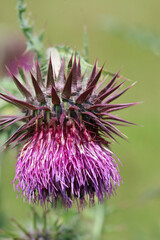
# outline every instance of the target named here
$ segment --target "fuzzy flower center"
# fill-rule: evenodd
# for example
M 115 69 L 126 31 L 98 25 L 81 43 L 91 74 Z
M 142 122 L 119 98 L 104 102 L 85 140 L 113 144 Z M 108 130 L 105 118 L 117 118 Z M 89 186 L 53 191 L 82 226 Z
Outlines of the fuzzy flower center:
M 71 207 L 75 199 L 77 200 L 78 207 L 83 207 L 86 202 L 87 196 L 88 195 L 90 204 L 94 204 L 95 196 L 97 196 L 100 203 L 106 195 L 108 198 L 115 191 L 116 185 L 120 185 L 121 178 L 118 172 L 118 167 L 110 151 L 101 146 L 94 141 L 86 129 L 77 130 L 73 124 L 72 126 L 66 126 L 63 128 L 58 127 L 49 129 L 43 128 L 35 133 L 27 142 L 23 147 L 19 155 L 17 164 L 16 165 L 16 175 L 13 183 L 18 180 L 17 189 L 19 194 L 22 189 L 22 196 L 27 197 L 29 201 L 45 203 L 46 200 L 51 202 L 56 206 L 58 199 L 61 198 L 62 202 L 65 207 Z

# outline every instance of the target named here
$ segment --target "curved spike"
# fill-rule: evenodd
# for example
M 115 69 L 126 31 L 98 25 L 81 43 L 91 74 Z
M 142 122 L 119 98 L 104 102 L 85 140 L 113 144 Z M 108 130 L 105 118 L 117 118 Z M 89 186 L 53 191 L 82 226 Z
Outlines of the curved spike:
M 81 66 L 80 61 L 80 57 L 79 55 L 77 70 L 77 91 L 81 91 L 82 87 L 82 81 L 83 79 L 81 75 Z
M 80 110 L 80 108 L 75 105 L 71 105 L 68 109 L 69 110 Z
M 102 120 L 102 124 L 103 122 L 104 124 L 109 126 L 110 128 L 115 130 L 114 134 L 115 132 L 115 134 L 119 133 L 121 135 L 117 135 L 121 137 L 124 136 L 125 138 L 129 138 L 127 136 L 114 126 L 111 122 L 105 121 Z
M 130 107 L 131 106 L 133 106 L 140 103 L 128 103 L 126 104 L 121 104 L 121 106 L 117 107 L 114 107 L 107 110 L 107 112 L 111 112 L 116 111 Z M 120 104 L 119 104 L 119 105 L 120 105 Z
M 2 119 L 5 120 L 19 117 L 21 116 L 17 115 L 0 115 L 0 121 L 2 121 Z
M 109 111 L 107 110 L 111 109 L 124 106 L 126 104 L 104 104 L 104 107 L 100 108 L 99 109 L 100 114 L 102 112 Z M 99 105 L 100 105 L 100 104 L 99 103 Z M 105 107 L 105 105 L 106 105 L 106 106 Z
M 28 80 L 28 77 L 26 76 L 26 72 L 24 72 L 25 79 L 26 83 L 26 86 L 30 93 L 32 93 L 32 90 L 30 89 L 32 89 Z
M 96 101 L 93 103 L 96 104 L 102 102 L 105 98 L 118 89 L 123 85 L 126 80 L 124 81 L 117 86 L 108 90 L 109 91 L 105 91 L 107 92 L 103 94 L 97 98 L 96 97 Z
M 102 81 L 98 83 L 95 89 L 96 93 L 98 91 L 105 82 L 109 76 L 110 75 L 106 75 Z
M 47 77 L 46 91 L 49 96 L 51 96 L 51 92 L 52 86 L 55 87 L 54 77 L 53 74 L 53 70 L 51 58 L 50 58 L 48 70 Z
M 91 105 L 88 109 L 90 110 L 94 110 L 100 108 L 104 108 L 108 105 L 106 104 L 95 104 Z
M 23 96 L 26 97 L 27 100 L 30 101 L 32 100 L 32 95 L 31 94 L 23 84 L 17 79 L 15 75 L 11 73 L 8 67 L 6 67 L 6 68 L 8 72 L 12 78 L 15 84 Z
M 91 116 L 96 122 L 96 126 L 97 124 L 104 132 L 106 134 L 115 141 L 117 140 L 112 136 L 112 134 L 110 132 L 110 130 L 104 126 L 104 125 L 98 117 L 94 114 L 90 112 L 82 112 L 82 114 Z
M 94 66 L 90 75 L 87 82 L 87 88 L 89 86 L 92 81 L 95 77 L 97 72 L 97 61 L 96 59 Z
M 3 99 L 3 100 L 8 102 L 14 105 L 23 110 L 26 109 L 35 110 L 35 106 L 34 106 L 31 104 L 20 100 L 9 96 L 4 94 L 0 93 L 0 98 Z
M 102 95 L 112 86 L 116 79 L 119 75 L 120 70 L 119 70 L 110 81 L 99 93 L 97 97 L 98 97 L 98 98 Z
M 76 100 L 76 104 L 83 104 L 81 103 L 85 102 L 85 99 L 86 101 L 92 92 L 94 88 L 94 86 L 93 86 L 89 88 L 81 94 L 80 94 Z
M 107 126 L 106 127 L 108 131 L 109 131 L 114 134 L 125 140 L 126 140 L 127 136 L 122 133 L 115 127 L 113 129 L 113 124 L 112 127 L 109 126 L 110 125 L 112 124 L 108 124 L 106 123 Z M 116 130 L 115 131 L 115 129 L 116 129 Z
M 92 94 L 93 91 L 100 77 L 104 66 L 102 66 L 102 67 L 95 77 L 90 84 L 88 88 L 89 88 L 93 87 L 91 92 L 90 93 L 87 97 L 86 99 L 88 100 Z
M 72 69 L 72 92 L 73 94 L 77 93 L 77 71 L 76 56 L 76 52 L 75 54 L 74 61 Z
M 43 106 L 39 106 L 41 107 L 36 107 L 35 111 L 36 110 L 44 110 L 49 111 L 51 109 L 49 107 Z
M 67 77 L 69 75 L 72 67 L 73 53 L 72 53 L 71 57 L 68 63 L 67 70 Z
M 3 119 L 2 120 L 1 122 L 0 120 L 0 127 L 15 120 L 16 119 L 18 118 L 15 117 L 11 117 L 13 118 Z M 21 117 L 22 117 L 22 116 L 21 115 Z
M 102 71 L 104 67 L 104 65 L 103 65 L 99 72 L 98 72 L 94 78 L 90 83 L 88 87 L 96 86 L 97 83 L 101 75 Z
M 71 95 L 71 91 L 73 79 L 73 66 L 72 68 L 69 75 L 67 79 L 63 90 L 61 95 L 62 97 L 62 99 L 69 99 Z
M 0 145 L 0 150 L 3 149 L 3 150 L 7 148 L 8 144 L 9 146 L 11 142 L 17 138 L 17 136 L 18 136 L 22 133 L 24 125 L 22 126 L 20 126 L 13 134 L 1 147 Z M 3 147 L 6 146 L 5 148 Z
M 127 88 L 116 95 L 115 96 L 111 96 L 108 100 L 105 101 L 105 103 L 109 103 L 116 99 L 126 92 L 128 90 L 135 85 L 136 82 L 134 83 L 128 87 Z
M 65 58 L 63 58 L 62 61 L 59 72 L 58 77 L 56 83 L 56 87 L 58 91 L 61 91 L 63 89 L 65 80 Z
M 39 63 L 37 59 L 36 69 L 37 77 L 37 81 L 40 87 L 44 87 L 43 79 L 42 76 Z
M 23 120 L 28 118 L 31 116 L 21 116 L 12 120 L 5 121 L 5 122 L 0 124 L 0 125 L 4 125 L 6 126 L 3 126 L 0 130 L 2 130 L 15 123 L 19 121 L 23 121 Z M 7 125 L 5 125 L 6 123 Z M 7 123 L 8 123 L 9 124 L 7 124 Z
M 15 98 L 11 93 L 7 91 L 3 88 L 0 88 L 2 90 L 9 96 L 12 98 Z
M 22 94 L 25 98 L 26 96 L 27 101 L 29 101 L 29 102 L 33 100 L 32 97 L 31 93 L 29 92 L 23 84 L 21 84 L 19 80 L 13 75 L 12 75 L 14 82 L 19 90 Z
M 125 123 L 128 124 L 136 125 L 136 124 L 126 120 L 118 117 L 114 115 L 107 113 L 107 116 L 105 113 L 104 118 L 104 119 L 108 120 L 112 120 Z
M 30 73 L 31 75 L 33 85 L 36 95 L 36 99 L 37 97 L 38 102 L 42 103 L 46 103 L 46 101 L 43 93 L 38 83 L 32 73 Z
M 59 105 L 60 103 L 60 99 L 54 87 L 52 86 L 51 96 L 52 98 L 52 103 L 56 105 Z

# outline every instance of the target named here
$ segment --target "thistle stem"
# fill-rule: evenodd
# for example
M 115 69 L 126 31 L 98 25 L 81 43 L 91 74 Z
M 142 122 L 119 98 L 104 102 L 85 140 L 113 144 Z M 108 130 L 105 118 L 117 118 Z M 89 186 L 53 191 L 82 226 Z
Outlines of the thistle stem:
M 43 211 L 43 230 L 44 238 L 46 236 L 47 226 L 47 212 L 45 208 Z
M 33 227 L 35 232 L 37 232 L 37 215 L 35 207 L 33 207 Z
M 44 58 L 43 43 L 42 44 L 43 37 L 43 33 L 40 33 L 39 36 L 33 35 L 33 24 L 32 26 L 29 22 L 29 19 L 25 18 L 24 15 L 26 11 L 26 4 L 24 4 L 24 0 L 18 0 L 17 10 L 18 12 L 18 16 L 20 27 L 22 30 L 28 41 L 28 50 L 33 50 L 37 55 L 37 57 L 40 62 L 41 59 L 41 62 Z
M 94 224 L 93 231 L 93 239 L 98 240 L 102 239 L 101 238 L 102 231 L 103 227 L 104 217 L 105 213 L 104 204 L 98 204 L 100 205 L 96 206 L 96 212 Z

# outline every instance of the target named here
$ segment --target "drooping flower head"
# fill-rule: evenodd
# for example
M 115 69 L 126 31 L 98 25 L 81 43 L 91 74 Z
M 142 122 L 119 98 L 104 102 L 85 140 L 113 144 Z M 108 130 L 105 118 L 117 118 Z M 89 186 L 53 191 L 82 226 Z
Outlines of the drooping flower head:
M 120 110 L 128 107 L 134 105 L 133 103 L 121 104 L 111 103 L 129 89 L 132 85 L 124 90 L 119 90 L 125 81 L 119 83 L 119 72 L 102 88 L 102 84 L 106 82 L 106 77 L 102 82 L 98 83 L 102 73 L 103 67 L 98 71 L 97 60 L 86 82 L 85 74 L 81 75 L 81 61 L 75 57 L 73 62 L 72 56 L 66 70 L 65 59 L 62 60 L 58 75 L 54 74 L 52 63 L 50 58 L 48 69 L 48 73 L 43 78 L 38 62 L 36 66 L 36 76 L 31 73 L 30 79 L 26 78 L 26 86 L 23 84 L 12 74 L 13 80 L 20 91 L 26 100 L 20 100 L 9 94 L 4 94 L 0 93 L 0 98 L 16 106 L 22 110 L 23 116 L 1 116 L 0 121 L 0 125 L 5 128 L 19 121 L 24 122 L 11 137 L 5 143 L 6 147 L 13 144 L 14 146 L 21 145 L 21 149 L 18 156 L 18 160 L 16 164 L 16 173 L 13 182 L 19 194 L 21 192 L 22 197 L 29 199 L 29 202 L 40 202 L 42 205 L 47 202 L 51 202 L 51 204 L 56 206 L 58 200 L 61 199 L 63 206 L 69 208 L 76 201 L 79 208 L 83 208 L 87 199 L 92 206 L 95 202 L 95 196 L 101 204 L 105 197 L 109 198 L 115 192 L 116 187 L 120 185 L 121 179 L 115 155 L 109 149 L 109 143 L 115 140 L 114 135 L 117 135 L 123 138 L 123 134 L 117 129 L 116 125 L 122 125 L 131 123 L 112 114 L 112 112 Z

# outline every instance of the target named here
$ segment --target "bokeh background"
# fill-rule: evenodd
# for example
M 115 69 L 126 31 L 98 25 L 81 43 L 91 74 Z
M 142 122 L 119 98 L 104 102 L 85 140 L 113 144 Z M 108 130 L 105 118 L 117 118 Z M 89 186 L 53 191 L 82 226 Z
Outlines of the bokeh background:
M 45 29 L 45 46 L 48 47 L 62 43 L 68 45 L 77 50 L 83 50 L 83 25 L 87 25 L 89 48 L 89 59 L 92 64 L 98 58 L 99 65 L 105 64 L 106 68 L 114 72 L 118 71 L 122 66 L 121 74 L 129 78 L 131 82 L 137 81 L 137 84 L 128 92 L 123 96 L 122 101 L 132 102 L 135 101 L 142 101 L 143 103 L 130 109 L 124 110 L 119 115 L 131 121 L 139 124 L 140 126 L 125 128 L 124 132 L 129 138 L 129 142 L 125 142 L 120 140 L 120 144 L 114 144 L 112 149 L 119 157 L 123 164 L 120 168 L 122 177 L 124 182 L 117 191 L 117 196 L 105 202 L 103 206 L 98 206 L 92 209 L 88 209 L 79 214 L 72 212 L 71 217 L 76 215 L 80 222 L 87 226 L 86 230 L 86 235 L 88 239 L 131 240 L 137 240 L 160 239 L 160 150 L 159 145 L 160 129 L 159 125 L 160 121 L 159 101 L 160 87 L 160 13 L 159 15 L 160 4 L 160 0 L 98 0 L 56 0 L 27 0 L 28 12 L 31 12 L 31 19 L 34 19 L 35 25 L 37 31 L 44 27 Z M 21 198 L 17 199 L 11 183 L 14 176 L 14 167 L 16 160 L 16 150 L 0 154 L 1 176 L 0 207 L 0 228 L 11 228 L 9 222 L 9 218 L 13 216 L 25 224 L 30 219 L 29 210 L 29 204 L 23 202 Z M 0 13 L 0 37 L 1 41 L 7 34 L 16 34 L 21 36 L 21 32 L 18 25 L 16 9 L 16 0 L 6 0 L 1 2 Z M 53 215 L 58 214 L 53 209 Z M 1 135 L 0 142 L 2 142 Z

